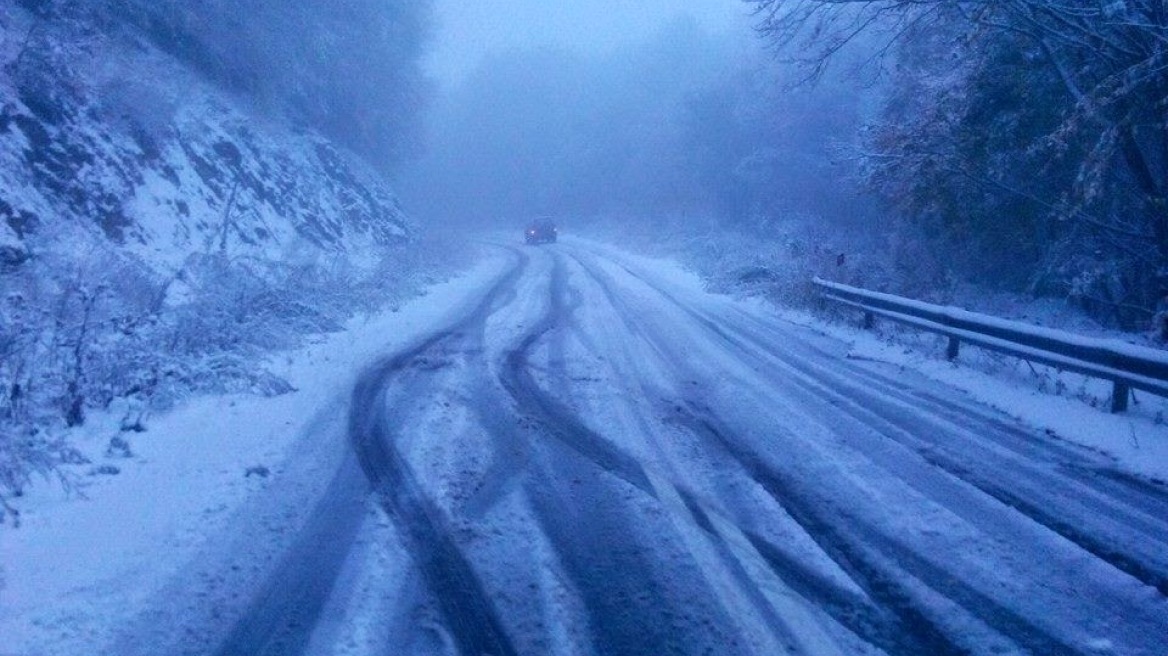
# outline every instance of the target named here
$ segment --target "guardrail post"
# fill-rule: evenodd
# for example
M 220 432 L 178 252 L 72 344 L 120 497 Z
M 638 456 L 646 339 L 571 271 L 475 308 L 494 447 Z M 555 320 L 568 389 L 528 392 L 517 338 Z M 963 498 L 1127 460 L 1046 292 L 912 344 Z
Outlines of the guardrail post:
M 1119 381 L 1114 381 L 1111 408 L 1111 413 L 1122 413 L 1127 411 L 1131 392 L 1129 384 Z
M 873 313 L 866 311 L 863 317 L 863 328 L 867 330 L 873 330 L 875 323 L 875 317 Z
M 960 342 L 956 336 L 949 336 L 949 338 L 946 355 L 948 360 L 951 361 L 955 360 L 959 356 Z

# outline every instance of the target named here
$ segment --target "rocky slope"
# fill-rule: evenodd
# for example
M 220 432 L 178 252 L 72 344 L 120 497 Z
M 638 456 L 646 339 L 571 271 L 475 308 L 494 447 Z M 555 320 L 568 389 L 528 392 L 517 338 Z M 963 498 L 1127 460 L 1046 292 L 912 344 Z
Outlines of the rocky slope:
M 118 402 L 129 407 L 126 429 L 141 430 L 143 415 L 197 391 L 251 391 L 272 394 L 289 388 L 258 366 L 267 352 L 295 344 L 300 335 L 334 328 L 355 310 L 381 302 L 406 288 L 417 265 L 413 227 L 381 174 L 370 164 L 256 96 L 216 84 L 129 25 L 103 21 L 100 14 L 44 8 L 32 1 L 0 5 L 0 522 L 15 495 L 38 474 L 58 474 L 57 464 L 75 458 L 62 431 L 83 422 L 88 411 Z
M 10 265 L 39 249 L 54 248 L 63 232 L 102 239 L 158 269 L 176 268 L 192 253 L 225 250 L 254 257 L 281 258 L 291 250 L 360 253 L 401 242 L 409 233 L 409 225 L 390 189 L 363 163 L 312 132 L 293 129 L 219 90 L 173 60 L 123 35 L 121 39 L 75 35 L 68 25 L 38 25 L 39 20 L 10 7 L 4 26 L 5 74 L 0 79 L 0 231 Z

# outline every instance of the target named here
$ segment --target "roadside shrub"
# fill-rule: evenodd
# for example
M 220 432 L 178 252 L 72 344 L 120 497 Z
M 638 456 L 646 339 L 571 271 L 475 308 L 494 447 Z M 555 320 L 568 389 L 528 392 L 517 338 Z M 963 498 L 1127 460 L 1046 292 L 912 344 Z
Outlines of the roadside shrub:
M 307 335 L 339 330 L 350 316 L 399 304 L 448 269 L 449 249 L 413 244 L 386 251 L 378 261 L 361 268 L 340 255 L 332 262 L 296 265 L 229 258 L 217 254 L 193 256 L 177 274 L 164 281 L 112 247 L 92 247 L 86 256 L 63 260 L 46 253 L 16 270 L 0 273 L 5 296 L 0 302 L 0 517 L 17 518 L 12 502 L 36 479 L 55 481 L 71 491 L 78 487 L 68 468 L 82 457 L 68 442 L 66 429 L 82 424 L 91 410 L 109 408 L 115 400 L 127 400 L 131 414 L 122 423 L 140 430 L 143 416 L 168 408 L 195 393 L 242 393 L 272 396 L 290 392 L 293 386 L 263 366 L 266 354 L 298 346 Z

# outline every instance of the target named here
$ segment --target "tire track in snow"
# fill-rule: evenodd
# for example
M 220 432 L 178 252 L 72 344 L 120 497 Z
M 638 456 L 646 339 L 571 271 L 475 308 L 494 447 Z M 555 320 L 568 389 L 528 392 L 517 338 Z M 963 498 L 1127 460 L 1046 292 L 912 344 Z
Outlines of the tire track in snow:
M 788 588 L 825 612 L 842 626 L 867 643 L 897 655 L 945 655 L 966 653 L 945 640 L 944 636 L 922 623 L 923 613 L 900 601 L 898 617 L 879 605 L 875 606 L 827 579 L 812 568 L 787 556 L 757 535 L 734 528 L 765 563 L 769 565 Z M 674 374 L 674 380 L 690 380 L 699 375 L 689 369 L 682 355 L 670 352 L 670 344 L 660 341 L 660 335 L 644 322 L 634 308 L 614 290 L 615 282 L 605 273 L 576 256 L 571 256 L 595 283 L 630 334 L 640 336 Z M 680 486 L 677 491 L 695 524 L 709 535 L 726 560 L 740 568 L 738 555 L 734 555 L 726 536 L 718 527 L 733 523 L 721 517 L 716 523 L 712 514 L 695 494 Z M 758 599 L 757 582 L 742 579 L 741 584 L 751 592 L 764 617 L 773 614 L 777 609 L 765 599 Z M 696 434 L 708 445 L 712 442 L 706 431 L 697 430 L 675 416 L 664 419 L 668 423 L 678 425 Z M 751 471 L 738 462 L 738 468 L 752 481 Z M 838 550 L 824 550 L 830 556 L 838 556 Z M 776 627 L 786 623 L 778 618 L 773 623 Z M 907 624 L 900 616 L 908 616 Z M 809 627 L 798 625 L 805 632 Z M 880 600 L 888 601 L 887 595 Z
M 893 429 L 884 434 L 921 453 L 929 462 L 1043 526 L 1128 575 L 1168 596 L 1168 550 L 1154 547 L 1168 543 L 1168 491 L 1131 476 L 1113 471 L 1095 476 L 1084 476 L 1081 471 L 1101 471 L 1086 462 L 1081 450 L 1044 441 L 977 408 L 963 408 L 930 395 L 914 394 L 904 384 L 861 367 L 846 367 L 846 376 L 794 354 L 794 348 L 814 349 L 790 343 L 788 351 L 775 349 L 771 341 L 729 323 L 725 326 L 685 304 L 663 288 L 619 262 L 615 265 L 654 291 L 747 357 L 792 368 L 815 384 L 821 395 L 836 399 L 835 405 L 868 423 L 877 417 Z M 978 448 L 979 440 L 990 440 L 1019 454 L 1017 460 L 1028 463 L 1035 458 L 1051 463 L 1070 462 L 1062 479 L 1024 463 L 1025 474 L 1013 473 L 1002 483 L 974 471 L 980 458 L 963 457 L 959 462 L 903 428 L 906 408 L 912 408 L 912 423 L 937 417 L 971 438 L 966 448 Z M 1040 486 L 1052 490 L 1069 490 L 1068 479 L 1113 501 L 1100 504 L 1091 495 L 1063 494 L 1056 500 L 1047 495 L 1037 500 L 1011 490 L 1011 483 L 1039 478 L 1047 482 Z M 1112 521 L 1116 516 L 1126 529 L 1155 526 L 1142 530 L 1150 541 L 1128 539 L 1118 543 L 1111 532 L 1097 526 L 1094 531 L 1080 529 L 1079 524 L 1098 518 Z M 986 464 L 979 469 L 994 472 L 1000 480 L 1004 468 L 1000 465 Z M 1092 505 L 1068 516 L 1067 503 Z M 742 318 L 765 329 L 774 329 L 743 313 Z M 973 417 L 982 423 L 976 434 L 967 427 Z M 1040 453 L 1022 451 L 1025 446 L 1041 448 Z M 894 409 L 891 399 L 903 405 L 901 410 Z M 836 359 L 820 351 L 822 358 Z
M 719 605 L 698 567 L 678 552 L 684 563 L 662 561 L 662 549 L 681 549 L 672 543 L 640 544 L 635 539 L 650 525 L 664 532 L 672 530 L 665 518 L 640 515 L 628 499 L 638 494 L 658 507 L 662 501 L 647 469 L 611 441 L 585 425 L 580 418 L 538 385 L 531 373 L 530 353 L 545 338 L 553 348 L 573 319 L 572 315 L 583 297 L 568 285 L 562 254 L 554 256 L 549 312 L 505 357 L 499 380 L 513 399 L 520 414 L 536 418 L 538 435 L 555 438 L 541 445 L 527 481 L 527 498 L 542 532 L 548 537 L 587 611 L 594 653 L 613 654 L 750 653 L 746 645 L 733 631 L 734 622 Z
M 364 501 L 368 489 L 351 455 L 345 461 L 314 510 L 305 528 L 251 608 L 215 652 L 217 656 L 281 656 L 301 653 L 307 647 L 315 622 L 326 602 L 361 526 L 366 508 Z
M 652 486 L 639 462 L 612 443 L 586 426 L 575 414 L 541 389 L 531 373 L 529 359 L 530 351 L 546 334 L 567 322 L 566 310 L 563 300 L 567 288 L 562 263 L 557 255 L 552 275 L 552 301 L 548 312 L 516 346 L 507 352 L 499 380 L 512 398 L 521 413 L 537 417 L 546 432 L 580 455 L 650 496 L 655 496 Z
M 380 428 L 378 400 L 389 377 L 406 365 L 447 340 L 461 336 L 461 331 L 484 318 L 502 294 L 512 287 L 526 266 L 526 256 L 511 248 L 516 258 L 509 271 L 498 279 L 465 318 L 372 367 L 359 379 L 350 404 L 349 433 L 357 458 L 348 457 L 319 501 L 300 535 L 243 617 L 239 619 L 214 653 L 218 656 L 281 656 L 303 653 L 364 519 L 365 498 L 371 488 L 395 517 L 410 517 L 409 526 L 417 525 L 417 530 L 409 533 L 417 556 L 419 545 L 435 544 L 439 557 L 425 562 L 449 561 L 450 567 L 422 567 L 435 586 L 458 586 L 473 593 L 474 575 L 435 521 L 440 515 L 422 497 L 409 469 L 391 451 Z M 469 628 L 453 633 L 468 645 L 507 646 L 491 634 L 494 629 L 489 607 L 470 593 L 464 617 Z M 465 609 L 457 607 L 447 610 L 454 614 Z M 493 653 L 513 654 L 504 648 Z
M 498 280 L 468 316 L 451 327 L 437 333 L 415 347 L 375 365 L 361 377 L 353 394 L 349 433 L 354 450 L 379 502 L 398 527 L 428 590 L 433 594 L 451 637 L 460 653 L 508 656 L 517 653 L 480 578 L 454 539 L 442 512 L 429 497 L 411 467 L 397 451 L 384 414 L 386 389 L 394 377 L 439 347 L 455 344 L 471 333 L 478 338 L 480 351 L 484 324 L 499 300 L 514 292 L 515 285 L 528 265 L 528 257 L 511 248 L 517 262 L 508 273 Z
M 1078 654 L 1072 646 L 960 581 L 957 577 L 918 558 L 914 573 L 896 566 L 897 558 L 889 558 L 883 551 L 870 549 L 867 541 L 832 523 L 814 511 L 814 505 L 801 504 L 792 514 L 810 536 L 872 595 L 878 608 L 859 608 L 838 590 L 804 567 L 795 567 L 792 559 L 783 557 L 782 552 L 756 536 L 750 536 L 757 549 L 764 554 L 786 582 L 826 609 L 842 624 L 870 642 L 898 654 L 966 653 L 965 648 L 946 636 L 946 628 L 927 620 L 924 601 L 916 600 L 911 588 L 901 582 L 918 578 L 1017 644 L 1044 654 Z M 759 466 L 759 460 L 728 439 L 720 438 L 709 441 L 722 444 L 781 505 L 790 511 L 791 488 L 775 473 Z M 685 306 L 655 285 L 645 284 L 736 350 L 744 361 L 751 362 L 758 356 L 757 350 L 712 320 Z M 690 419 L 690 428 L 713 438 L 711 425 Z M 694 373 L 676 365 L 685 360 L 675 354 L 665 362 L 673 364 L 682 378 Z M 592 270 L 592 274 L 603 287 L 613 284 L 606 275 Z M 872 544 L 883 544 L 890 550 L 890 540 L 876 540 L 878 534 L 869 529 Z M 605 294 L 613 304 L 621 304 L 617 294 L 610 290 Z M 637 312 L 623 312 L 626 321 L 636 321 Z M 656 335 L 650 327 L 640 334 Z M 668 351 L 670 345 L 664 344 L 657 350 Z M 809 397 L 807 403 L 823 402 Z M 699 414 L 693 405 L 688 411 Z M 895 621 L 887 619 L 891 610 Z
M 964 583 L 955 576 L 934 565 L 850 516 L 822 501 L 816 500 L 802 485 L 762 464 L 762 460 L 709 414 L 692 414 L 684 423 L 724 449 L 777 501 L 819 546 L 841 566 L 887 616 L 849 604 L 834 586 L 808 585 L 806 570 L 794 568 L 781 552 L 755 536 L 760 552 L 776 567 L 776 571 L 789 585 L 806 590 L 835 618 L 869 642 L 896 655 L 943 656 L 969 653 L 968 648 L 949 636 L 947 628 L 930 614 L 906 581 L 916 579 L 956 603 L 1006 637 L 1035 654 L 1069 656 L 1082 653 L 1061 640 Z
M 886 386 L 858 383 L 792 356 L 774 353 L 774 357 L 806 378 L 821 397 L 832 399 L 836 408 L 879 430 L 881 434 L 918 453 L 927 462 L 1022 514 L 1126 574 L 1168 596 L 1168 550 L 1155 546 L 1168 544 L 1168 500 L 1154 487 L 1118 473 L 1101 479 L 1082 472 L 1097 471 L 1080 453 L 1056 445 L 1053 456 L 1046 448 L 1036 454 L 1027 454 L 997 435 L 995 424 L 970 426 L 969 415 L 928 413 L 902 399 L 883 396 Z M 952 455 L 946 445 L 937 441 L 951 435 L 964 436 L 961 455 Z M 1037 439 L 1011 426 L 1009 434 L 1018 437 L 1018 443 L 1034 443 Z M 991 441 L 1009 451 L 1007 456 L 983 441 Z M 930 431 L 912 430 L 909 426 L 930 426 Z M 1119 529 L 1129 536 L 1124 540 L 1115 539 Z M 918 432 L 932 435 L 932 441 L 917 437 Z

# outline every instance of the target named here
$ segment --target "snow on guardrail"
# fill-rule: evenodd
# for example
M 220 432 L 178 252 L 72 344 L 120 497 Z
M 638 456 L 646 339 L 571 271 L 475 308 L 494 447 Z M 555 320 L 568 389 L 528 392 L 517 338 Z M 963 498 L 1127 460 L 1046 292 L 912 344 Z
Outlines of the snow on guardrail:
M 1168 352 L 1113 340 L 1088 337 L 1060 330 L 1030 325 L 949 306 L 937 305 L 815 278 L 812 282 L 819 288 L 823 298 L 862 310 L 865 314 L 865 325 L 870 327 L 876 315 L 924 330 L 949 336 L 948 358 L 956 359 L 962 342 L 1067 370 L 1113 381 L 1112 412 L 1124 412 L 1127 408 L 1131 389 L 1137 388 L 1168 398 Z

